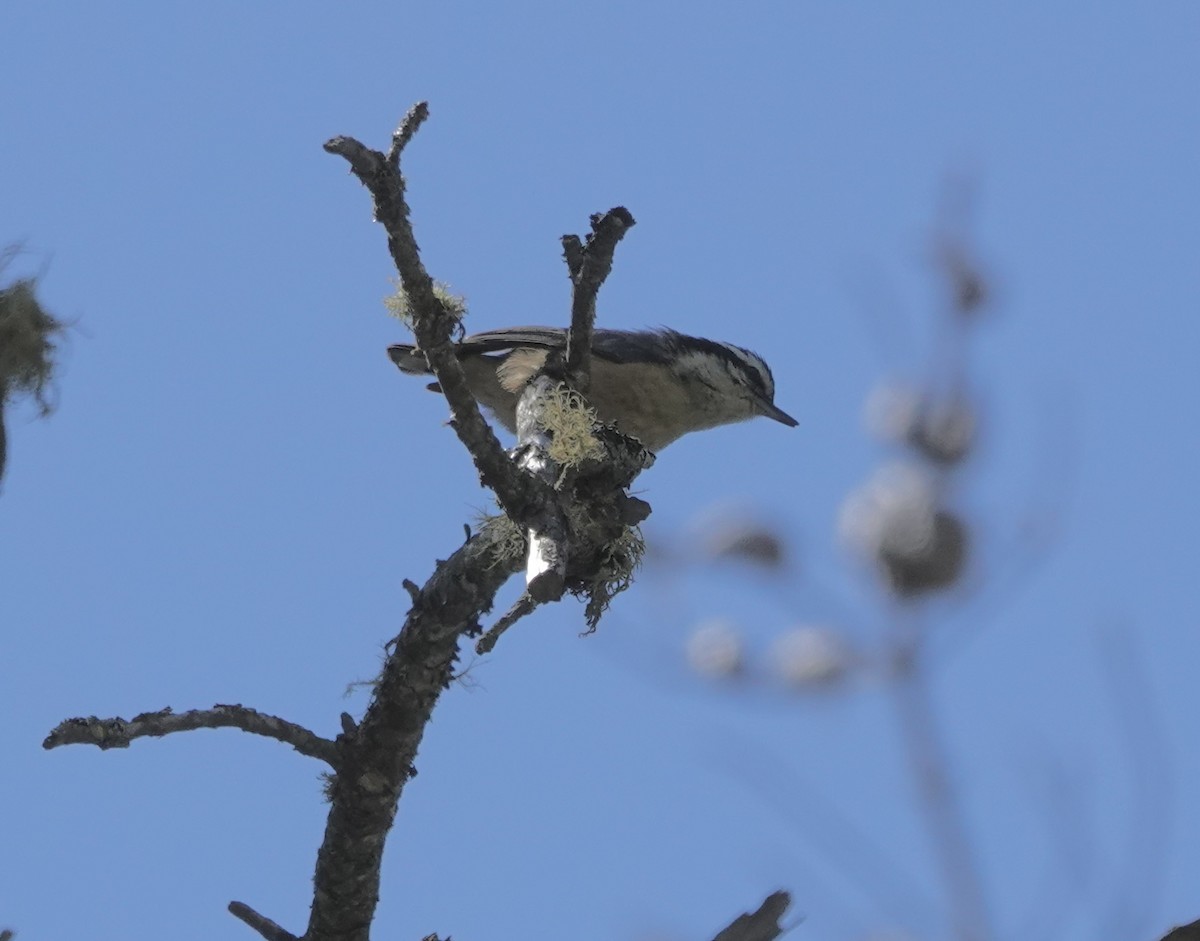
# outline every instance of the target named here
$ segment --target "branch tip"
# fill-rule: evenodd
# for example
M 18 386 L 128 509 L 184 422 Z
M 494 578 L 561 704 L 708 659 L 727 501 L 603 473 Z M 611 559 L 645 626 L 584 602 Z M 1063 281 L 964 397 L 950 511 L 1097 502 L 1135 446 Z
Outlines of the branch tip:
M 589 218 L 593 230 L 597 235 L 601 226 L 617 226 L 624 230 L 636 225 L 636 221 L 628 209 L 622 206 L 617 206 L 604 213 L 596 213 Z
M 790 893 L 779 889 L 767 897 L 756 911 L 745 913 L 735 918 L 733 922 L 716 935 L 714 941 L 775 941 L 786 929 L 779 923 L 791 903 Z
M 421 126 L 429 116 L 429 106 L 427 101 L 422 101 L 415 104 L 404 117 L 399 126 L 393 135 L 392 143 L 387 156 L 389 162 L 394 166 L 398 165 L 400 154 Z
M 568 267 L 569 276 L 573 279 L 577 277 L 583 265 L 584 259 L 584 252 L 583 243 L 577 235 L 567 234 L 560 237 L 563 248 L 563 254 Z
M 228 911 L 255 931 L 267 941 L 299 941 L 298 937 L 292 934 L 272 920 L 262 915 L 243 903 L 236 901 L 231 901 L 228 906 Z
M 524 592 L 512 606 L 482 638 L 476 643 L 476 654 L 483 655 L 492 650 L 502 634 L 515 624 L 518 620 L 536 609 L 538 602 L 529 592 Z
M 564 254 L 573 286 L 571 327 L 567 338 L 566 367 L 568 375 L 577 390 L 585 394 L 590 386 L 590 353 L 596 315 L 596 299 L 600 288 L 611 271 L 615 249 L 627 230 L 635 224 L 632 214 L 624 207 L 614 207 L 606 212 L 593 214 L 590 218 L 591 231 L 583 242 L 575 234 L 562 237 Z

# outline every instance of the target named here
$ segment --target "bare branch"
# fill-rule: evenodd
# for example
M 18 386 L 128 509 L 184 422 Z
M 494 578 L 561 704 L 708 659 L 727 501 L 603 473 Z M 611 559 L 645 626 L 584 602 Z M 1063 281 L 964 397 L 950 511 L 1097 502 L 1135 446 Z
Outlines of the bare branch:
M 249 926 L 267 941 L 300 941 L 297 937 L 289 932 L 273 921 L 241 902 L 233 901 L 228 904 L 228 911 Z
M 402 582 L 402 586 L 408 593 L 413 601 L 414 602 L 418 599 L 420 592 L 420 587 L 410 580 L 406 578 Z
M 949 892 L 952 919 L 956 936 L 964 941 L 988 941 L 993 937 L 982 883 L 959 797 L 950 772 L 951 763 L 937 723 L 919 646 L 919 636 L 914 633 L 913 640 L 900 636 L 893 653 L 895 670 L 891 687 L 904 747 L 917 790 L 919 807 L 924 815 Z
M 573 387 L 585 395 L 590 387 L 590 360 L 598 291 L 611 271 L 616 245 L 636 222 L 625 207 L 616 207 L 603 214 L 594 214 L 590 219 L 592 231 L 581 247 L 578 236 L 568 235 L 562 238 L 564 253 L 573 285 L 572 316 L 566 351 L 566 370 Z
M 476 643 L 476 654 L 483 655 L 489 653 L 502 635 L 519 620 L 533 611 L 538 607 L 538 602 L 527 592 L 522 594 L 512 606 L 482 638 Z
M 715 936 L 714 941 L 775 941 L 785 930 L 779 923 L 791 902 L 790 895 L 785 891 L 780 890 L 770 894 L 756 911 L 739 916 L 728 926 Z
M 330 811 L 314 874 L 314 902 L 304 941 L 366 941 L 378 898 L 383 847 L 405 784 L 416 773 L 413 765 L 424 731 L 441 693 L 453 679 L 459 636 L 477 628 L 478 620 L 491 606 L 497 590 L 521 565 L 520 555 L 501 553 L 495 537 L 485 528 L 440 565 L 419 593 L 383 669 L 372 699 L 353 737 L 342 740 L 341 766 L 330 790 Z
M 102 749 L 127 748 L 135 738 L 156 737 L 203 728 L 237 728 L 250 733 L 272 738 L 290 745 L 303 755 L 320 759 L 336 769 L 339 761 L 336 743 L 292 722 L 239 705 L 219 705 L 207 710 L 191 710 L 176 715 L 170 708 L 138 715 L 129 720 L 119 718 L 76 717 L 65 720 L 52 730 L 43 743 L 43 748 L 49 749 L 72 744 L 92 744 Z
M 388 153 L 388 163 L 398 170 L 400 154 L 420 127 L 429 116 L 429 109 L 428 102 L 418 102 L 410 109 L 393 135 L 392 144 Z
M 513 520 L 528 524 L 545 514 L 555 501 L 550 489 L 522 472 L 510 461 L 470 392 L 450 340 L 458 322 L 434 293 L 434 285 L 420 258 L 405 196 L 406 183 L 397 163 L 400 151 L 429 113 L 425 103 L 414 106 L 393 136 L 392 148 L 387 156 L 347 137 L 335 137 L 324 144 L 325 151 L 342 156 L 349 162 L 351 170 L 372 195 L 376 220 L 386 229 L 390 253 L 413 311 L 412 326 L 417 341 L 453 414 L 451 425 L 470 453 L 484 485 L 494 491 L 503 509 Z
M 561 237 L 564 258 L 568 267 L 569 277 L 573 280 L 577 277 L 582 268 L 584 260 L 583 242 L 577 235 L 567 234 Z

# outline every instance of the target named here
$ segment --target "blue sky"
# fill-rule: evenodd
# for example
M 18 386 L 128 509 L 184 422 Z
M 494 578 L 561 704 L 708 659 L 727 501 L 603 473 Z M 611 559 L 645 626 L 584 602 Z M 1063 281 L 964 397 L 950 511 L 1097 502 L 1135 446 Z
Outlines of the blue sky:
M 882 458 L 861 427 L 861 401 L 882 375 L 914 372 L 927 312 L 937 304 L 927 240 L 950 174 L 974 181 L 973 237 L 995 281 L 998 303 L 976 346 L 988 435 L 964 497 L 980 527 L 982 578 L 1015 566 L 1027 574 L 946 623 L 970 638 L 941 663 L 935 692 L 974 829 L 1000 937 L 1023 936 L 1045 890 L 1067 910 L 1056 939 L 1116 937 L 1100 923 L 1129 890 L 1148 908 L 1136 939 L 1200 916 L 1200 806 L 1187 783 L 1200 779 L 1195 688 L 1200 374 L 1200 124 L 1196 110 L 1200 7 L 1184 1 L 1151 4 L 707 4 L 6 4 L 0 243 L 23 240 L 47 305 L 74 324 L 63 351 L 57 414 L 45 424 L 10 414 L 10 466 L 0 501 L 3 640 L 0 923 L 28 938 L 249 936 L 223 910 L 234 897 L 300 931 L 325 814 L 316 765 L 278 744 L 226 731 L 138 742 L 126 752 L 39 748 L 60 718 L 241 702 L 335 734 L 350 682 L 371 678 L 406 609 L 401 579 L 423 580 L 487 500 L 444 420 L 444 404 L 395 372 L 382 351 L 405 333 L 382 309 L 393 272 L 364 191 L 320 144 L 338 133 L 381 147 L 408 106 L 427 98 L 433 115 L 405 156 L 415 223 L 429 270 L 467 296 L 474 328 L 567 320 L 568 288 L 557 238 L 618 203 L 638 218 L 600 300 L 604 326 L 665 325 L 758 349 L 774 364 L 780 405 L 801 421 L 797 430 L 757 421 L 677 443 L 642 480 L 654 538 L 681 541 L 714 506 L 745 507 L 784 526 L 805 560 L 866 621 L 879 607 L 833 538 L 839 503 Z M 804 577 L 782 594 L 758 579 L 707 571 L 673 580 L 649 571 L 589 639 L 573 601 L 523 621 L 438 707 L 388 846 L 377 937 L 704 938 L 777 886 L 794 891 L 802 938 L 855 938 L 895 923 L 922 937 L 945 937 L 926 840 L 914 812 L 886 698 L 876 689 L 805 699 L 709 688 L 681 666 L 682 641 L 697 618 L 723 614 L 763 637 L 802 620 L 837 618 Z M 1174 785 L 1139 798 L 1097 639 L 1105 628 L 1127 638 L 1152 693 Z M 920 890 L 879 911 L 817 845 L 828 801 L 902 864 Z M 1128 881 L 1122 839 L 1148 810 L 1172 831 L 1153 893 Z M 1095 879 L 1079 894 L 1053 846 L 1077 815 L 1093 844 Z M 1032 566 L 1011 538 L 1025 510 L 1051 507 L 1058 536 Z

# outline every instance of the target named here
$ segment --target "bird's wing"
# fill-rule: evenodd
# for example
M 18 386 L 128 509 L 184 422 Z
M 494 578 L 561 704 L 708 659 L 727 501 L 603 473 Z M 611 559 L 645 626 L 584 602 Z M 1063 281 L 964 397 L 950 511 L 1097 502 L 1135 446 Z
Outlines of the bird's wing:
M 547 349 L 560 348 L 565 344 L 566 331 L 561 328 L 533 326 L 526 326 L 501 329 L 470 335 L 463 339 L 457 346 L 459 353 L 471 353 L 480 354 L 505 351 L 517 348 L 532 348 Z
M 593 336 L 592 353 L 598 357 L 614 362 L 664 362 L 669 360 L 669 349 L 679 335 L 667 330 L 636 332 L 602 329 L 596 329 Z M 501 329 L 469 335 L 455 346 L 459 355 L 481 355 L 506 352 L 516 349 L 563 349 L 567 331 L 563 328 L 539 326 L 523 326 Z M 389 347 L 389 354 L 395 363 L 406 372 L 421 373 L 427 371 L 423 358 L 412 345 L 399 344 Z M 652 336 L 656 342 L 645 342 Z
M 593 334 L 592 353 L 600 358 L 615 362 L 665 362 L 669 357 L 667 350 L 679 335 L 666 329 L 638 332 L 597 328 Z M 459 353 L 482 354 L 506 351 L 519 348 L 560 349 L 564 346 L 567 332 L 564 328 L 533 326 L 500 329 L 468 336 L 458 346 Z M 652 337 L 654 342 L 647 342 Z

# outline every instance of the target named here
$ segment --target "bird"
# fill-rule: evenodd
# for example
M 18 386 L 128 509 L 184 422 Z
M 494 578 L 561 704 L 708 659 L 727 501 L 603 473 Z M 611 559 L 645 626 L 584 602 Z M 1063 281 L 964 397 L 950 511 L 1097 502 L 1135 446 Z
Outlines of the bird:
M 590 387 L 586 396 L 600 421 L 637 440 L 654 454 L 688 433 L 765 416 L 792 428 L 799 422 L 774 404 L 774 378 L 761 356 L 733 344 L 691 336 L 665 329 L 636 331 L 597 328 L 593 333 Z M 456 343 L 455 351 L 473 395 L 511 433 L 516 431 L 516 404 L 525 385 L 540 372 L 551 352 L 565 350 L 567 330 L 553 327 L 527 326 L 500 329 L 467 336 Z M 426 375 L 431 372 L 423 354 L 412 344 L 396 344 L 388 347 L 388 355 L 404 374 Z M 428 387 L 438 392 L 436 382 Z

